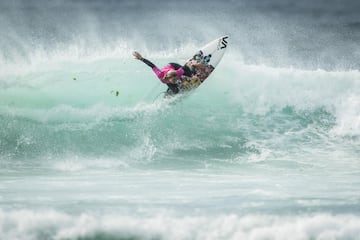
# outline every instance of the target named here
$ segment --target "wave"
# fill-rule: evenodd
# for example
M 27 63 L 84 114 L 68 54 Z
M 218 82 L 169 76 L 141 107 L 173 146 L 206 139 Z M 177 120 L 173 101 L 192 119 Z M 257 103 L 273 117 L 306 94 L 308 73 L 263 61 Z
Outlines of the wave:
M 8 211 L 0 210 L 0 238 L 5 239 L 21 239 L 25 240 L 58 239 L 152 239 L 237 239 L 302 239 L 357 239 L 360 234 L 360 218 L 356 215 L 347 214 L 335 215 L 318 213 L 309 215 L 289 216 L 255 215 L 240 216 L 235 214 L 210 216 L 174 216 L 166 213 L 140 218 L 129 215 L 123 215 L 107 214 L 101 215 L 86 213 L 78 215 L 71 215 L 53 210 L 43 210 L 39 211 L 27 210 L 18 210 Z
M 339 156 L 355 160 L 358 153 L 355 146 L 359 143 L 360 125 L 359 98 L 360 94 L 359 71 L 345 71 L 305 70 L 293 68 L 277 68 L 244 64 L 234 52 L 229 51 L 211 77 L 192 94 L 181 99 L 170 101 L 161 98 L 161 94 L 165 89 L 146 66 L 128 57 L 82 62 L 64 62 L 60 57 L 47 71 L 39 70 L 20 75 L 15 71 L 9 75 L 0 91 L 0 124 L 5 127 L 0 130 L 1 139 L 0 144 L 2 156 L 11 166 L 11 159 L 56 160 L 77 156 L 82 159 L 117 159 L 121 154 L 124 165 L 161 163 L 168 164 L 173 159 L 185 158 L 194 161 L 188 166 L 202 164 L 209 160 L 215 163 L 238 164 L 285 159 L 291 154 L 292 161 L 298 161 L 305 157 L 312 159 L 331 158 L 331 153 L 337 152 Z M 167 56 L 150 58 L 160 65 L 172 60 Z M 95 166 L 90 162 L 73 169 L 86 169 Z M 54 167 L 61 170 L 65 167 Z
M 152 104 L 165 89 L 145 66 L 129 58 L 120 58 L 83 63 L 58 62 L 44 72 L 40 70 L 21 75 L 16 71 L 1 81 L 2 87 L 1 91 L 2 113 L 18 115 L 21 111 L 24 116 L 36 118 L 41 115 L 41 118 L 50 118 L 57 111 L 61 114 L 68 116 L 85 114 L 83 120 L 92 118 L 95 114 L 97 119 L 106 117 L 123 110 L 124 114 L 130 111 L 137 111 L 139 104 L 145 101 L 148 108 L 166 107 L 158 103 Z M 316 111 L 321 108 L 335 117 L 336 123 L 333 133 L 340 135 L 359 135 L 360 131 L 359 122 L 360 111 L 356 107 L 359 102 L 360 88 L 358 80 L 360 73 L 356 71 L 332 71 L 318 70 L 314 71 L 291 68 L 274 68 L 263 66 L 246 65 L 237 59 L 237 55 L 229 52 L 211 78 L 197 90 L 195 94 L 185 100 L 191 102 L 198 101 L 204 107 L 209 104 L 213 106 L 240 109 L 242 112 L 263 115 L 272 111 L 292 108 L 298 112 Z M 152 59 L 160 65 L 170 61 L 168 57 L 162 57 Z
M 137 9 L 147 17 L 158 12 L 144 1 L 135 4 L 122 2 L 105 4 L 66 1 L 62 4 L 26 4 L 21 0 L 13 4 L 2 3 L 8 11 L 7 20 L 1 23 L 4 29 L 9 29 L 9 37 L 1 39 L 0 63 L 2 68 L 0 75 L 0 124 L 5 127 L 0 130 L 0 153 L 9 163 L 14 159 L 51 159 L 55 161 L 72 156 L 87 159 L 116 159 L 120 155 L 125 156 L 123 162 L 130 165 L 142 158 L 146 164 L 158 161 L 168 162 L 172 159 L 184 158 L 203 163 L 207 161 L 229 163 L 260 162 L 290 158 L 295 161 L 305 158 L 322 159 L 335 152 L 342 158 L 357 159 L 360 131 L 360 98 L 359 71 L 347 64 L 357 58 L 353 55 L 346 60 L 339 59 L 340 67 L 317 64 L 322 58 L 337 59 L 338 51 L 346 53 L 353 49 L 354 43 L 337 38 L 332 40 L 345 48 L 331 49 L 316 45 L 310 39 L 315 29 L 303 32 L 310 22 L 289 20 L 289 27 L 273 18 L 256 14 L 250 19 L 231 9 L 255 9 L 247 4 L 214 4 L 228 14 L 216 14 L 222 20 L 214 22 L 215 17 L 205 11 L 185 19 L 172 11 L 145 24 L 131 20 L 136 15 L 133 10 Z M 185 62 L 196 50 L 207 42 L 223 34 L 219 29 L 230 34 L 229 48 L 222 61 L 209 79 L 188 97 L 170 103 L 160 97 L 165 88 L 145 65 L 132 59 L 131 52 L 135 49 L 160 66 L 170 62 Z M 178 26 L 176 33 L 168 35 L 149 27 L 158 23 L 162 26 Z M 321 26 L 314 26 L 318 34 L 315 39 L 327 39 L 330 30 Z M 61 15 L 62 9 L 72 9 L 74 24 L 68 30 L 68 16 Z M 194 20 L 210 19 L 208 26 Z M 28 18 L 34 19 L 34 30 L 29 25 Z M 192 3 L 195 9 L 202 6 L 197 3 Z M 338 29 L 339 25 L 332 25 L 329 29 Z M 41 33 L 40 26 L 46 29 Z M 166 6 L 173 6 L 170 1 Z
M 80 0 L 59 2 L 14 0 L 0 2 L 0 28 L 8 34 L 0 37 L 0 175 L 2 180 L 0 186 L 0 239 L 233 239 L 358 239 L 360 228 L 356 190 L 360 170 L 359 159 L 360 129 L 359 34 L 352 24 L 358 20 L 358 2 L 351 0 L 346 6 L 305 0 L 298 4 L 290 4 L 283 0 L 263 1 L 209 1 L 207 7 L 200 1 L 121 1 Z M 166 86 L 160 83 L 148 67 L 130 55 L 135 49 L 159 66 L 172 62 L 184 63 L 202 45 L 224 34 L 230 35 L 228 49 L 223 59 L 207 81 L 191 94 L 171 99 L 161 98 Z

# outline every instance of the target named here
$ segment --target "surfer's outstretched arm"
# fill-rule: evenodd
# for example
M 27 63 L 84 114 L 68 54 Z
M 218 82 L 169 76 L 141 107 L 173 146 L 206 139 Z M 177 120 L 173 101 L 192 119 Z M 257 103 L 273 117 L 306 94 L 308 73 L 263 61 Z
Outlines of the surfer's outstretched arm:
M 156 68 L 156 66 L 150 61 L 144 58 L 142 58 L 141 61 L 145 63 L 147 65 L 153 69 L 154 68 Z
M 163 78 L 165 73 L 164 73 L 154 64 L 150 61 L 142 57 L 141 54 L 135 51 L 133 54 L 134 57 L 139 60 L 143 62 L 151 68 L 152 68 L 153 71 L 159 79 L 162 79 Z
M 155 64 L 154 64 L 150 61 L 142 57 L 141 54 L 135 51 L 133 54 L 134 57 L 139 60 L 143 62 L 147 65 L 152 68 L 156 67 Z

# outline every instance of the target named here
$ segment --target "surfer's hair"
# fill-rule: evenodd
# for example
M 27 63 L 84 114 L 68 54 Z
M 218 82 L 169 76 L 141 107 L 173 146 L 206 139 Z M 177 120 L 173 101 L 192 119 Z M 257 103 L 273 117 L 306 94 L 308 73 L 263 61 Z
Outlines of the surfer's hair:
M 171 70 L 166 73 L 166 77 L 170 78 L 177 77 L 177 75 L 176 71 L 172 70 Z

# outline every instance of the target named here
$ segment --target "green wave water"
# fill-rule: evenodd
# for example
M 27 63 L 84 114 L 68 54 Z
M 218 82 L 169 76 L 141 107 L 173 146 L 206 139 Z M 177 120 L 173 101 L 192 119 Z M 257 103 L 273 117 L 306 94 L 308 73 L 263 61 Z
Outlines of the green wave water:
M 146 156 L 148 163 L 165 161 L 169 158 L 222 163 L 227 164 L 238 160 L 253 161 L 276 160 L 286 158 L 292 151 L 291 160 L 297 161 L 299 156 L 307 152 L 315 159 L 321 159 L 329 157 L 324 148 L 338 151 L 354 160 L 358 157 L 357 146 L 359 128 L 357 120 L 358 114 L 357 108 L 359 87 L 357 80 L 358 72 L 340 72 L 306 71 L 291 69 L 277 69 L 244 65 L 231 59 L 231 52 L 208 81 L 191 95 L 172 102 L 162 98 L 162 92 L 166 90 L 166 85 L 162 86 L 147 68 L 129 58 L 97 61 L 85 63 L 56 63 L 53 67 L 57 70 L 32 72 L 21 75 L 9 75 L 3 78 L 11 83 L 1 89 L 1 114 L 2 132 L 2 155 L 7 159 L 34 160 L 44 158 L 60 158 L 65 155 L 75 155 L 92 158 L 126 156 L 130 165 L 132 160 Z M 163 58 L 153 60 L 159 63 L 173 60 Z M 143 149 L 139 156 L 133 154 L 134 149 Z

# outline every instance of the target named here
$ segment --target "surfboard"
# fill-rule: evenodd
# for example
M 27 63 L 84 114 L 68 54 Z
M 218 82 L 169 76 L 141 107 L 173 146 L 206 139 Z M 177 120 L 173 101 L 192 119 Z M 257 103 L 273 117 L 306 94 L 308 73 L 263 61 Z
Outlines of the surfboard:
M 202 84 L 210 75 L 215 69 L 221 60 L 227 48 L 228 44 L 229 36 L 223 36 L 210 42 L 198 50 L 185 64 L 187 66 L 191 69 L 194 74 L 193 77 L 183 76 L 182 75 L 181 82 L 179 85 L 181 92 L 188 92 L 196 88 Z

